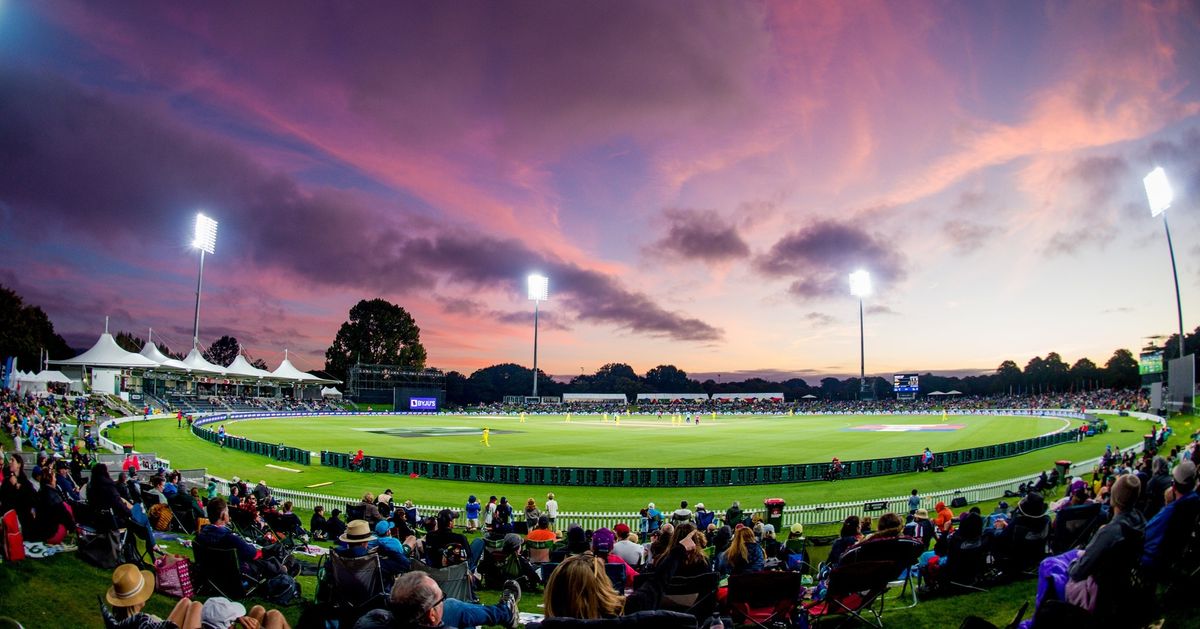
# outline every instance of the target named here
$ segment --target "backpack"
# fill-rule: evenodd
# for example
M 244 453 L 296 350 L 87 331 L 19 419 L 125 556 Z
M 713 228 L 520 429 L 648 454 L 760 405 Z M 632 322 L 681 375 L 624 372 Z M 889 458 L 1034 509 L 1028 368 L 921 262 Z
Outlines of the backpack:
M 172 522 L 173 514 L 170 508 L 164 504 L 156 504 L 151 506 L 147 515 L 148 520 L 155 530 L 160 531 L 169 531 Z
M 9 509 L 0 520 L 0 531 L 3 535 L 3 558 L 9 561 L 19 561 L 25 559 L 24 541 L 17 512 Z
M 467 562 L 468 556 L 468 551 L 460 543 L 452 543 L 438 549 L 441 559 L 441 566 L 444 567 L 456 565 Z
M 266 597 L 272 603 L 278 605 L 287 606 L 297 599 L 301 598 L 301 586 L 294 578 L 286 574 L 279 574 L 269 579 L 266 583 Z

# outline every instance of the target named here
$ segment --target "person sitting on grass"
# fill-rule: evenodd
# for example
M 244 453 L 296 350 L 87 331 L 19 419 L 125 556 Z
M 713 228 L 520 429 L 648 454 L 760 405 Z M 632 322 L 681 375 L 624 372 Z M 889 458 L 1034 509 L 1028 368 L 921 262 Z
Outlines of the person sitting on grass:
M 274 528 L 282 535 L 288 535 L 303 536 L 308 534 L 303 527 L 300 518 L 293 511 L 294 506 L 292 501 L 285 501 L 281 506 L 280 510 L 276 516 L 276 521 L 278 525 Z
M 342 511 L 336 508 L 332 510 L 331 515 L 325 525 L 325 530 L 327 539 L 332 540 L 337 540 L 346 530 L 346 523 L 340 518 Z
M 912 515 L 912 521 L 908 523 L 904 526 L 903 533 L 905 536 L 912 537 L 922 540 L 926 550 L 936 535 L 936 530 L 929 518 L 926 509 L 917 509 Z
M 1145 535 L 1145 521 L 1141 513 L 1134 508 L 1139 498 L 1141 483 L 1135 475 L 1127 474 L 1119 477 L 1110 492 L 1113 517 L 1108 523 L 1100 527 L 1082 553 L 1069 566 L 1070 582 L 1080 583 L 1091 577 L 1096 587 L 1096 613 L 1098 618 L 1106 618 L 1111 621 L 1138 605 L 1132 605 L 1121 596 L 1128 588 L 1130 572 L 1136 565 L 1143 551 Z M 1114 622 L 1114 625 L 1137 626 L 1137 622 Z
M 266 610 L 262 605 L 256 605 L 247 612 L 246 608 L 240 603 L 220 596 L 210 598 L 204 602 L 201 612 L 201 629 L 290 629 L 290 626 L 282 613 L 278 610 Z
M 202 605 L 187 598 L 180 599 L 166 621 L 144 612 L 145 604 L 155 591 L 155 574 L 147 570 L 139 570 L 135 564 L 122 564 L 112 572 L 111 583 L 104 598 L 108 605 L 101 604 L 101 614 L 106 629 L 201 629 Z
M 315 541 L 324 541 L 328 539 L 326 528 L 328 520 L 324 517 L 325 509 L 322 505 L 316 505 L 314 509 L 313 513 L 310 519 L 310 529 L 312 536 Z
M 945 534 L 950 532 L 953 527 L 954 517 L 953 513 L 944 501 L 939 501 L 935 506 L 935 510 L 936 516 L 933 522 L 935 527 L 939 533 Z
M 62 543 L 68 534 L 74 532 L 75 528 L 74 518 L 71 510 L 56 487 L 57 475 L 51 467 L 43 469 L 36 501 L 36 527 L 30 530 L 30 539 L 53 545 Z
M 211 549 L 236 549 L 242 572 L 264 578 L 268 578 L 282 574 L 298 573 L 299 566 L 292 557 L 264 556 L 263 552 L 228 528 L 231 521 L 228 506 L 224 499 L 218 497 L 210 501 L 206 508 L 210 524 L 203 526 L 195 538 L 195 542 Z
M 519 602 L 522 594 L 519 585 L 513 581 L 506 582 L 497 605 L 483 605 L 471 603 L 448 597 L 428 574 L 423 572 L 409 572 L 397 578 L 388 595 L 387 608 L 372 610 L 358 620 L 354 625 L 354 629 L 394 629 L 399 628 L 500 626 L 515 629 L 519 626 Z
M 365 492 L 360 504 L 363 510 L 362 516 L 372 527 L 383 518 L 375 502 L 375 495 L 371 492 Z

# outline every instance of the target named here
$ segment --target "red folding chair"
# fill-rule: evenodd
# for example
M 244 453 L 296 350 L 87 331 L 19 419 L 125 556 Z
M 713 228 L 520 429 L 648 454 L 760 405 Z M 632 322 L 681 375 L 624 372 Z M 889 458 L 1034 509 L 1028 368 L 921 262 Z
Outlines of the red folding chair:
M 803 605 L 811 624 L 829 618 L 837 618 L 843 622 L 854 620 L 882 629 L 881 609 L 876 610 L 874 606 L 877 600 L 881 602 L 890 582 L 896 575 L 896 564 L 891 561 L 862 561 L 848 564 L 840 564 L 830 572 L 827 581 L 825 598 Z

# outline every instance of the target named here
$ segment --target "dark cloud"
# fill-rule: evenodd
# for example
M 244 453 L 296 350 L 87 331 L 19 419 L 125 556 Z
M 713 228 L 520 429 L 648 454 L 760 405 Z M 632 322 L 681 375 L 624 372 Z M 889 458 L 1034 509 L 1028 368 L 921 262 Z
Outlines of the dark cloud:
M 943 232 L 950 239 L 958 253 L 969 253 L 977 250 L 984 243 L 991 232 L 991 228 L 981 224 L 958 220 L 953 220 L 946 223 L 943 227 Z
M 577 320 L 616 326 L 636 333 L 693 341 L 715 341 L 724 333 L 703 321 L 666 310 L 647 295 L 626 288 L 614 277 L 533 252 L 525 243 L 452 228 L 394 209 L 382 209 L 355 194 L 329 189 L 304 190 L 290 177 L 268 172 L 233 147 L 186 131 L 130 104 L 83 90 L 61 79 L 0 69 L 0 171 L 0 201 L 15 210 L 4 218 L 4 228 L 27 239 L 53 237 L 91 243 L 113 255 L 135 255 L 145 239 L 179 233 L 195 208 L 203 208 L 222 222 L 218 253 L 246 272 L 273 267 L 310 284 L 427 296 L 442 283 L 518 291 L 528 271 L 539 268 L 552 278 L 553 299 L 560 300 Z
M 696 260 L 711 264 L 747 257 L 750 253 L 749 247 L 738 231 L 737 227 L 725 221 L 717 212 L 710 210 L 673 209 L 662 212 L 669 225 L 666 234 L 648 248 L 649 252 L 680 260 Z
M 768 252 L 755 258 L 754 267 L 765 276 L 775 278 L 794 278 L 788 289 L 789 293 L 803 299 L 848 295 L 848 274 L 860 268 L 870 272 L 877 291 L 886 290 L 906 277 L 904 257 L 889 241 L 874 236 L 854 225 L 830 220 L 820 220 L 785 236 L 773 245 Z
M 804 315 L 804 319 L 809 322 L 815 327 L 826 327 L 833 324 L 836 320 L 836 318 L 828 314 L 817 312 L 809 312 Z
M 1042 248 L 1043 253 L 1047 255 L 1072 255 L 1086 247 L 1093 245 L 1105 245 L 1112 241 L 1117 235 L 1117 229 L 1111 223 L 1098 221 L 1087 224 L 1077 229 L 1057 232 L 1049 238 Z
M 874 304 L 866 307 L 865 312 L 868 315 L 875 315 L 898 316 L 900 313 L 885 305 L 881 304 Z
M 1087 198 L 1087 203 L 1093 206 L 1103 206 L 1109 203 L 1124 187 L 1123 182 L 1129 178 L 1130 167 L 1126 160 L 1120 157 L 1112 156 L 1093 156 L 1078 160 L 1071 168 L 1068 174 L 1074 179 L 1085 185 L 1088 193 Z
M 527 311 L 507 312 L 488 308 L 484 303 L 473 299 L 439 296 L 434 297 L 442 307 L 443 311 L 449 314 L 456 314 L 474 318 L 490 319 L 502 323 L 518 325 L 533 325 L 533 310 Z M 543 310 L 539 315 L 539 328 L 551 330 L 570 330 L 569 326 L 565 324 L 561 315 L 556 312 Z

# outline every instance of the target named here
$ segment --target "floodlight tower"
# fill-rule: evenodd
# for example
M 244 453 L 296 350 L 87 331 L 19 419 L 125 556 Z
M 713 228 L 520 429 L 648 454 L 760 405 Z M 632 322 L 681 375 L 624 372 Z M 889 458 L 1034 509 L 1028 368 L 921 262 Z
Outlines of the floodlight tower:
M 849 274 L 850 293 L 859 299 L 860 311 L 860 400 L 869 392 L 865 376 L 865 331 L 863 301 L 865 297 L 870 295 L 872 291 L 871 279 L 869 273 L 863 269 Z
M 1147 195 L 1152 217 L 1162 215 L 1171 260 L 1177 305 L 1177 311 L 1179 330 L 1178 344 L 1180 358 L 1184 357 L 1184 333 L 1179 283 L 1176 264 L 1166 211 L 1171 206 L 1173 199 L 1173 192 L 1163 168 L 1157 166 L 1143 180 Z
M 193 338 L 193 348 L 199 349 L 198 333 L 200 300 L 205 254 L 214 254 L 218 222 L 198 212 L 195 222 L 194 239 L 191 246 L 200 250 L 198 280 L 197 284 Z
M 535 301 L 535 319 L 533 365 L 533 380 L 532 397 L 538 397 L 538 373 L 537 369 L 538 325 L 539 302 L 548 299 L 548 278 L 539 274 L 532 274 L 527 278 L 528 290 L 528 299 Z

